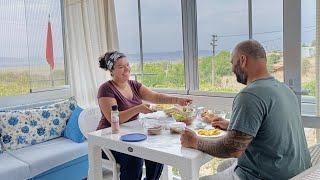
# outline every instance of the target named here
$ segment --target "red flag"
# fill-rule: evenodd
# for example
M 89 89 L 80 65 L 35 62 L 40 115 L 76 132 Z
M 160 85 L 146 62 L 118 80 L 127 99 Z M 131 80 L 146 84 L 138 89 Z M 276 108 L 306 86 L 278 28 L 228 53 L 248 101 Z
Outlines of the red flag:
M 46 50 L 46 60 L 49 65 L 50 65 L 51 69 L 54 69 L 54 64 L 53 47 L 52 38 L 51 23 L 49 18 L 48 25 L 47 33 Z

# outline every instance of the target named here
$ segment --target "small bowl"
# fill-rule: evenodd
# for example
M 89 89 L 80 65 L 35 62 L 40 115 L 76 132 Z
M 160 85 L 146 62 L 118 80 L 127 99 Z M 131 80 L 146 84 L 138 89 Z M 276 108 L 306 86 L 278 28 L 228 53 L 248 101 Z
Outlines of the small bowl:
M 147 131 L 149 135 L 157 135 L 161 134 L 162 127 L 160 126 L 157 126 L 153 127 L 147 128 Z
M 179 134 L 183 132 L 186 126 L 186 124 L 182 122 L 175 122 L 177 123 L 173 123 L 169 125 L 170 131 L 172 134 Z

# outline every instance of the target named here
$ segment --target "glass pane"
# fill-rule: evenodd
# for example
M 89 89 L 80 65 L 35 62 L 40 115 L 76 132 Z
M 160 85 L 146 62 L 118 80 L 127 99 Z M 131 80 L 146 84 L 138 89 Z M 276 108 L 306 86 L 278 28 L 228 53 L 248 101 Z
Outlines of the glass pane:
M 27 40 L 29 58 L 30 68 L 31 90 L 41 89 L 55 87 L 65 85 L 65 74 L 64 61 L 63 40 L 62 32 L 61 13 L 61 8 L 60 1 L 52 0 L 25 0 L 26 16 L 26 25 L 28 36 L 28 42 Z M 48 31 L 49 21 L 51 25 L 52 39 L 52 43 L 50 43 L 53 49 L 53 61 L 54 65 L 50 66 L 46 59 L 46 50 Z
M 126 54 L 129 60 L 131 67 L 131 75 L 132 75 L 131 79 L 133 79 L 141 81 L 141 70 L 140 59 L 139 36 L 139 31 L 138 12 L 138 8 L 137 1 L 127 0 L 123 0 L 119 1 L 115 1 L 115 8 L 117 24 L 119 43 L 119 51 Z
M 197 15 L 198 47 L 199 84 L 200 90 L 204 91 L 223 92 L 237 92 L 244 86 L 239 83 L 237 83 L 236 78 L 232 72 L 230 63 L 231 53 L 235 45 L 241 41 L 248 39 L 248 7 L 247 0 L 232 0 L 228 1 L 214 0 L 199 0 L 197 3 Z
M 36 89 L 50 88 L 66 84 L 65 83 L 65 78 L 62 30 L 60 1 L 50 0 L 43 1 L 41 0 L 25 0 L 27 1 L 16 0 L 12 1 L 7 0 L 0 2 L 0 21 L 2 25 L 0 28 L 1 40 L 7 43 L 1 43 L 0 52 L 1 63 L 0 70 L 0 96 L 18 95 L 30 92 Z M 46 52 L 47 32 L 49 17 L 50 14 L 51 29 L 52 31 L 52 47 L 53 61 L 54 65 L 52 71 L 50 71 L 50 67 L 46 60 Z
M 141 13 L 142 29 L 143 51 L 144 62 L 143 67 L 143 82 L 146 86 L 156 88 L 185 89 L 184 74 L 183 52 L 182 51 L 183 46 L 182 41 L 182 32 L 181 1 L 177 0 L 141 0 Z
M 319 131 L 319 129 L 309 128 L 304 128 L 306 138 L 308 146 L 309 147 L 317 144 L 320 142 L 317 142 L 317 131 Z
M 318 52 L 316 52 L 317 46 L 319 46 L 320 44 L 315 41 L 317 41 L 316 36 L 316 29 L 319 24 L 316 24 L 317 20 L 316 19 L 316 0 L 306 0 L 301 2 L 302 6 L 301 11 L 302 9 L 301 38 L 302 42 L 301 53 L 301 70 L 302 92 L 303 93 L 302 100 L 302 115 L 315 115 L 320 116 L 319 111 L 317 114 L 317 109 L 319 109 L 319 93 L 317 96 L 317 91 L 316 87 L 319 86 L 319 60 L 320 60 Z
M 27 39 L 24 2 L 20 0 L 2 0 L 0 3 L 0 37 L 1 41 L 0 46 L 0 96 L 4 96 L 17 95 L 28 93 L 30 91 L 29 66 L 28 58 Z
M 252 1 L 252 20 L 253 38 L 261 43 L 264 47 L 266 51 L 267 55 L 267 64 L 269 72 L 277 79 L 282 82 L 284 81 L 283 54 L 283 1 L 275 0 L 263 1 Z

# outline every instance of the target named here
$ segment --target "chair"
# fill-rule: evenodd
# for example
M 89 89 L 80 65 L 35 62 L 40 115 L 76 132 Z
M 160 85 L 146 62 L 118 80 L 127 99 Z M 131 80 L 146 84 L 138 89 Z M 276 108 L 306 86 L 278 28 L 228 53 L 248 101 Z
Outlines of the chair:
M 83 135 L 87 138 L 88 138 L 88 133 L 91 132 L 95 131 L 98 125 L 101 118 L 101 112 L 99 107 L 91 107 L 93 108 L 89 108 L 85 109 L 80 113 L 78 123 L 79 123 L 79 127 Z M 113 155 L 109 149 L 102 148 L 102 150 L 107 156 L 109 160 L 103 159 L 102 162 L 102 167 L 112 171 L 113 173 L 113 180 L 117 180 L 119 179 L 120 169 L 120 165 L 116 163 L 116 161 Z

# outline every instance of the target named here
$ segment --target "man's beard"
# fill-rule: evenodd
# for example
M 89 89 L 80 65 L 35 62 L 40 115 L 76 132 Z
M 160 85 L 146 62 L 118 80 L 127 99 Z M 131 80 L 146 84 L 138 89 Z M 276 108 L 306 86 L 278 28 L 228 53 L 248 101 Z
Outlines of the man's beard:
M 235 72 L 234 72 L 236 76 L 237 80 L 237 82 L 241 83 L 242 84 L 247 85 L 247 78 L 248 78 L 246 74 L 241 69 L 239 63 L 238 63 L 235 68 Z

